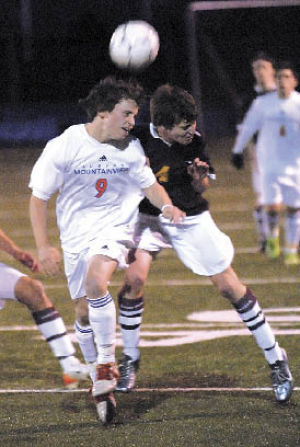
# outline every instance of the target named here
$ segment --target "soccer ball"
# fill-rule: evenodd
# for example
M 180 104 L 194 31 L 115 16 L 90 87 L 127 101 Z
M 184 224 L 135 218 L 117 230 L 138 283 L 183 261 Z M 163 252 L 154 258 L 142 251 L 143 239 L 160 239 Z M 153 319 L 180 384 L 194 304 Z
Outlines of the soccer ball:
M 158 33 L 151 25 L 144 21 L 129 21 L 118 26 L 112 35 L 109 46 L 109 52 L 111 59 L 115 65 L 122 69 L 135 70 L 139 70 L 148 66 L 156 59 L 159 49 L 160 42 Z

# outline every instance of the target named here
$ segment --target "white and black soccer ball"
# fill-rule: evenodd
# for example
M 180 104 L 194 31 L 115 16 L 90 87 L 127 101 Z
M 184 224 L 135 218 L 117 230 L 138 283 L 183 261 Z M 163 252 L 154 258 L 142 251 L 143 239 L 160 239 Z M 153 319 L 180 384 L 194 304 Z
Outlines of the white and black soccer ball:
M 118 26 L 114 32 L 110 40 L 109 49 L 110 58 L 116 66 L 122 69 L 135 70 L 139 70 L 147 67 L 155 60 L 158 54 L 160 43 L 159 36 L 155 28 L 145 21 L 129 21 Z

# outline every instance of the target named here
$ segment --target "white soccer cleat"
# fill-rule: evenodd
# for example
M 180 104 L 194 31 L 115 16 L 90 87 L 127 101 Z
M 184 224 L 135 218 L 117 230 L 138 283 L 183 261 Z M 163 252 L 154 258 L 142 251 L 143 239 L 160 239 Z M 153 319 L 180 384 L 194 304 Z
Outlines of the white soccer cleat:
M 116 389 L 117 384 L 117 380 L 120 376 L 119 371 L 115 363 L 108 363 L 106 364 L 98 364 L 96 367 L 96 377 L 92 389 L 92 394 L 100 421 L 104 424 L 106 424 L 112 421 L 116 413 L 116 403 L 112 392 Z
M 95 398 L 94 399 L 96 406 L 97 413 L 100 420 L 104 425 L 110 423 L 114 418 L 116 414 L 116 402 L 113 393 L 110 393 L 105 395 L 99 396 Z
M 75 356 L 71 356 L 66 359 L 63 376 L 63 382 L 65 387 L 69 389 L 76 389 L 79 385 L 80 381 L 85 380 L 89 377 L 89 369 L 88 365 L 81 363 Z

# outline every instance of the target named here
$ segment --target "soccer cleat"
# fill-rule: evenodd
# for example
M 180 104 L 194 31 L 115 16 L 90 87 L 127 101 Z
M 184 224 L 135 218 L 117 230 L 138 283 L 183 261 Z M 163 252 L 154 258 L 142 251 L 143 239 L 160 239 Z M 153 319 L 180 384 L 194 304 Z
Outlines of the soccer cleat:
M 115 390 L 117 384 L 117 380 L 120 376 L 119 371 L 115 363 L 108 363 L 106 364 L 98 364 L 96 367 L 96 377 L 92 389 L 92 394 L 94 398 L 101 395 L 109 394 Z
M 108 423 L 112 421 L 116 413 L 116 403 L 114 397 L 112 393 L 115 389 L 117 384 L 117 380 L 120 376 L 119 371 L 115 363 L 109 363 L 105 364 L 98 364 L 96 367 L 96 377 L 92 389 L 92 394 L 100 421 L 104 424 Z
M 284 264 L 287 265 L 298 265 L 300 262 L 299 255 L 296 253 L 285 253 L 284 258 Z
M 277 401 L 281 403 L 287 402 L 290 398 L 292 394 L 293 390 L 293 379 L 289 367 L 287 355 L 284 349 L 282 349 L 283 359 L 282 361 L 278 360 L 275 364 L 271 365 L 270 366 L 272 370 L 271 377 L 273 388 L 275 395 Z
M 117 384 L 116 391 L 125 393 L 129 392 L 133 389 L 135 384 L 136 374 L 139 368 L 140 359 L 133 361 L 130 356 L 124 354 L 120 364 L 119 363 L 120 377 Z
M 70 358 L 68 358 L 68 363 L 63 374 L 63 382 L 65 387 L 69 389 L 74 389 L 78 387 L 80 382 L 81 381 L 87 379 L 89 376 L 89 369 L 87 365 L 80 362 L 76 357 L 70 356 Z
M 102 395 L 93 398 L 96 405 L 97 413 L 100 420 L 104 425 L 110 423 L 114 418 L 116 414 L 116 402 L 113 393 L 110 393 Z
M 278 258 L 280 254 L 280 250 L 279 237 L 273 237 L 271 238 L 267 238 L 266 245 L 266 253 L 267 257 L 271 259 L 275 259 Z

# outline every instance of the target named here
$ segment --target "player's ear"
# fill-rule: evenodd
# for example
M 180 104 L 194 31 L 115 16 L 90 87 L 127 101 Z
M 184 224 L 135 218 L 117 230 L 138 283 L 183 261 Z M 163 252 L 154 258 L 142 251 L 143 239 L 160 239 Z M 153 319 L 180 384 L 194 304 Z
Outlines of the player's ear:
M 102 119 L 108 118 L 107 117 L 109 113 L 108 111 L 99 111 L 97 115 Z

